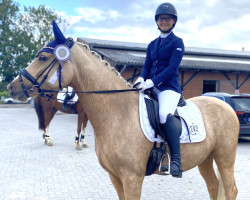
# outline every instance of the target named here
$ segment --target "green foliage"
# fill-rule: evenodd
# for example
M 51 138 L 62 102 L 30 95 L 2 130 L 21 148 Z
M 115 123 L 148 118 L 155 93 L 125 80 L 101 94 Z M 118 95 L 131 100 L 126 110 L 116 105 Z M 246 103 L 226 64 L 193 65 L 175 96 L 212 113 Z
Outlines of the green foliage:
M 19 10 L 18 5 L 12 2 L 12 0 L 2 0 L 0 3 L 0 77 L 4 79 L 4 80 L 8 80 L 8 78 L 7 77 L 11 75 L 13 70 L 14 70 L 13 62 L 15 62 L 13 58 L 15 54 L 15 41 L 17 38 L 17 28 L 15 25 L 15 23 L 17 19 L 17 13 Z
M 20 17 L 20 23 L 24 31 L 31 34 L 32 36 L 32 41 L 36 46 L 37 50 L 40 50 L 44 45 L 50 41 L 52 41 L 54 38 L 52 30 L 52 20 L 56 20 L 57 24 L 64 23 L 68 23 L 64 20 L 58 16 L 54 10 L 46 8 L 45 5 L 41 5 L 37 8 L 33 7 L 24 7 L 24 12 Z
M 4 92 L 0 92 L 0 97 L 3 97 L 1 96 L 6 97 L 8 96 L 8 92 L 6 91 L 2 91 Z
M 35 57 L 38 51 L 47 43 L 55 39 L 52 33 L 52 20 L 55 20 L 58 24 L 62 23 L 69 24 L 68 22 L 57 15 L 55 11 L 47 8 L 43 5 L 38 6 L 37 8 L 33 7 L 24 7 L 24 12 L 20 12 L 19 5 L 12 0 L 0 0 L 0 84 L 5 85 L 13 80 L 18 74 L 21 68 L 27 67 L 32 61 Z M 1 92 L 1 86 L 0 89 Z

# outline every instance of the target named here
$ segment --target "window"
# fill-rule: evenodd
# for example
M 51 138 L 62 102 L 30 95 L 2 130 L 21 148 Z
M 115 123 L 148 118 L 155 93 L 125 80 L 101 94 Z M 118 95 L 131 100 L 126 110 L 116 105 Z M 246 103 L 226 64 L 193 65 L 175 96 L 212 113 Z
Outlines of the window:
M 212 92 L 217 92 L 216 87 L 217 89 L 217 81 L 215 80 L 203 80 L 203 92 L 201 93 Z
M 224 80 L 203 80 L 203 91 L 202 91 L 203 93 L 210 92 L 219 92 L 230 93 L 230 94 L 235 92 L 235 83 L 234 81 Z

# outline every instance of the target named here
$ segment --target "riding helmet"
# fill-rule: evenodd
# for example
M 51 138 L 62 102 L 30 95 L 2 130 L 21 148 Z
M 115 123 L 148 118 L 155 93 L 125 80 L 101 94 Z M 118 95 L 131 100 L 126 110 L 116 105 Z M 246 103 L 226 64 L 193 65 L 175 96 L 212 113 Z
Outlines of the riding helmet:
M 162 3 L 161 6 L 160 4 L 156 10 L 155 15 L 155 21 L 157 21 L 159 15 L 163 15 L 165 14 L 172 15 L 176 20 L 177 23 L 177 12 L 174 6 L 170 3 Z

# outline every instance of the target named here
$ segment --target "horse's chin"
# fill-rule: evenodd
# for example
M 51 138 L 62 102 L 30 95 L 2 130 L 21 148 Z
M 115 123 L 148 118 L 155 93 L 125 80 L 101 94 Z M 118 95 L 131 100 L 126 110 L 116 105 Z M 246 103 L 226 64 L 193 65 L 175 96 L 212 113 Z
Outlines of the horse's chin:
M 10 97 L 14 99 L 19 100 L 23 102 L 26 102 L 28 98 L 27 97 L 23 92 L 19 92 L 21 93 L 10 93 Z

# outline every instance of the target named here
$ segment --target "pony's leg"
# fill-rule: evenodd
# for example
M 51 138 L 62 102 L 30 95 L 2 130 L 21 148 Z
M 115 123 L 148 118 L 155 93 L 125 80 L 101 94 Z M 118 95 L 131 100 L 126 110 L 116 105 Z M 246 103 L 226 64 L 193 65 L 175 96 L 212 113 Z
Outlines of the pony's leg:
M 87 148 L 88 147 L 85 140 L 85 133 L 88 119 L 85 113 L 82 121 L 82 127 L 81 140 L 82 146 L 83 148 Z
M 215 156 L 215 161 L 218 167 L 218 168 L 225 193 L 225 196 L 227 200 L 236 200 L 237 195 L 238 191 L 235 181 L 234 172 L 234 168 L 235 156 L 233 152 L 234 151 L 228 151 L 223 153 L 225 154 L 223 155 L 219 155 L 216 160 L 216 157 Z M 231 154 L 231 155 L 228 154 L 232 153 Z
M 44 117 L 44 127 L 45 127 L 44 131 L 45 139 L 44 137 L 45 141 L 45 144 L 49 146 L 53 146 L 53 142 L 52 144 L 49 131 L 49 125 L 51 121 L 55 115 L 57 111 L 57 109 L 53 107 L 52 106 L 52 102 L 49 102 L 44 99 L 41 100 L 43 100 L 42 105 L 43 103 Z
M 43 135 L 44 143 L 49 146 L 53 146 L 53 142 L 52 144 L 49 132 L 49 126 L 47 126 L 44 131 Z
M 144 178 L 144 176 L 142 177 L 138 176 L 136 174 L 132 175 L 126 176 L 126 178 L 123 182 L 123 186 L 124 190 L 125 200 L 140 200 L 142 187 L 142 183 Z
M 76 146 L 76 150 L 82 150 L 82 148 L 80 144 L 80 138 L 82 123 L 82 119 L 81 114 L 78 114 L 78 119 L 77 130 L 77 134 L 75 138 Z
M 88 145 L 86 144 L 85 137 L 86 127 L 83 126 L 82 128 L 81 137 L 81 143 L 83 148 L 88 148 Z
M 112 174 L 109 173 L 109 176 L 114 187 L 116 191 L 119 198 L 119 200 L 125 200 L 124 191 L 122 183 L 117 177 L 112 175 Z
M 109 174 L 110 178 L 116 190 L 119 200 L 140 200 L 142 184 L 144 177 L 140 177 L 136 175 L 132 175 L 126 176 L 127 177 L 123 180 L 122 181 L 118 178 L 110 173 Z
M 213 154 L 211 153 L 208 158 L 205 159 L 202 163 L 198 165 L 198 170 L 199 168 L 200 173 L 204 179 L 206 183 L 207 187 L 210 197 L 210 199 L 215 200 L 217 200 L 218 188 L 219 183 L 213 167 Z

